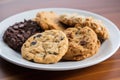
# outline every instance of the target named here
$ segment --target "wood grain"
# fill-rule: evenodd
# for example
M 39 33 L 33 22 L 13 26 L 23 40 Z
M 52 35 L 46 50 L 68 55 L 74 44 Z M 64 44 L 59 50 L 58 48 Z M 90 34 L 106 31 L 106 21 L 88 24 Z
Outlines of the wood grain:
M 82 80 L 120 80 L 120 48 L 114 55 L 105 61 L 93 66 L 81 69 L 74 70 L 68 71 L 59 71 L 61 72 L 55 71 L 57 72 L 51 71 L 42 71 L 29 69 L 18 66 L 10 63 L 0 58 L 0 80 L 36 80 L 40 79 L 45 80 Z M 42 8 L 58 7 L 71 8 L 87 10 L 101 15 L 109 19 L 118 26 L 119 30 L 120 28 L 120 0 L 0 0 L 0 21 L 1 21 L 8 17 L 21 12 L 33 9 Z M 0 27 L 2 27 L 1 25 Z

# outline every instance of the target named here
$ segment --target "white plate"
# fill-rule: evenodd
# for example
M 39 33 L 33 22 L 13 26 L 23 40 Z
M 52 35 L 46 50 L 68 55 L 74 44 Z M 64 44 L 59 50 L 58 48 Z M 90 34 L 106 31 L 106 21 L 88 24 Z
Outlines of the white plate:
M 10 62 L 18 65 L 21 66 L 34 69 L 43 70 L 52 70 L 56 71 L 61 70 L 71 70 L 75 69 L 82 68 L 94 65 L 99 63 L 107 59 L 113 55 L 119 47 L 120 45 L 120 32 L 118 28 L 117 28 L 115 24 L 112 23 L 112 22 L 105 18 L 101 16 L 87 11 L 71 9 L 61 8 L 47 8 L 45 9 L 38 9 L 24 12 L 10 17 L 6 19 L 0 23 L 0 56 Z M 95 55 L 91 57 L 81 61 L 75 61 L 63 62 L 59 62 L 56 64 L 39 64 L 31 62 L 26 60 L 21 57 L 20 53 L 15 52 L 15 51 L 10 48 L 3 42 L 2 38 L 3 34 L 7 28 L 11 25 L 12 25 L 16 22 L 24 21 L 24 19 L 29 19 L 34 18 L 37 12 L 39 12 L 40 11 L 53 11 L 59 14 L 66 13 L 77 13 L 81 15 L 87 16 L 91 16 L 97 19 L 102 20 L 108 30 L 109 30 L 110 38 L 103 43 L 98 53 Z

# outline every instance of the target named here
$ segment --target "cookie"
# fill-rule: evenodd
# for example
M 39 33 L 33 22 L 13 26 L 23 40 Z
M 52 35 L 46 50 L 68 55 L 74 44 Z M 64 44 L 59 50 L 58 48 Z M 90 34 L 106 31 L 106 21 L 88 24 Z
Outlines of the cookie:
M 64 30 L 64 27 L 61 23 L 60 25 L 59 19 L 59 15 L 58 15 L 54 12 L 50 11 L 52 12 L 43 12 L 45 11 L 37 13 L 35 20 L 42 28 L 42 29 L 47 30 L 55 29 L 60 30 Z
M 89 27 L 85 27 L 81 28 L 82 27 L 79 27 L 75 28 L 69 28 L 64 31 L 69 41 L 69 46 L 68 50 L 64 56 L 63 57 L 64 60 L 77 60 L 75 61 L 80 60 L 82 60 L 92 56 L 97 53 L 97 50 L 98 52 L 100 46 L 100 42 L 97 37 L 96 33 L 90 28 Z
M 84 21 L 85 17 L 84 16 L 80 16 L 76 14 L 67 14 L 65 15 L 61 15 L 59 21 L 60 19 L 60 23 L 61 22 L 69 27 L 74 27 L 76 24 L 81 23 Z
M 46 31 L 42 33 L 38 33 L 29 38 L 23 45 L 21 50 L 22 54 L 22 57 L 28 60 L 31 60 L 38 63 L 42 63 L 47 64 L 52 63 L 56 63 L 64 56 L 67 51 L 68 47 L 68 40 L 66 36 L 62 31 L 58 30 L 46 30 Z
M 20 51 L 23 44 L 30 36 L 38 32 L 42 32 L 43 31 L 37 23 L 31 20 L 26 20 L 23 22 L 15 23 L 15 24 L 9 27 L 8 28 L 5 32 L 3 36 L 3 39 L 6 44 L 13 49 L 17 51 Z
M 94 19 L 91 17 L 87 17 L 76 15 L 61 15 L 60 20 L 61 22 L 69 26 L 70 26 L 74 27 L 76 24 L 81 27 L 83 27 L 87 26 L 94 30 L 98 37 L 101 42 L 101 43 L 107 39 L 109 38 L 108 31 L 107 30 L 101 21 Z

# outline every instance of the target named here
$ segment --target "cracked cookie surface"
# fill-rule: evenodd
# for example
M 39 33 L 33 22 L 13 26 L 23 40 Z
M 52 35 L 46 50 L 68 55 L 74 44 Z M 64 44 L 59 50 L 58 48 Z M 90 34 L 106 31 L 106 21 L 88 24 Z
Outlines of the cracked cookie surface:
M 71 27 L 72 25 L 72 27 L 76 26 L 77 23 L 77 27 L 79 24 L 80 27 L 84 27 L 87 26 L 92 29 L 94 30 L 94 31 L 97 35 L 97 36 L 101 42 L 101 43 L 107 39 L 109 38 L 108 31 L 100 20 L 95 19 L 91 17 L 87 17 L 78 15 L 61 15 L 60 17 L 60 21 L 65 24 Z
M 22 53 L 22 57 L 28 60 L 33 60 L 34 62 L 41 63 L 49 64 L 50 63 L 56 63 L 64 56 L 68 49 L 68 40 L 66 36 L 62 31 L 58 30 L 46 30 L 46 31 L 42 33 L 38 33 L 29 38 L 23 45 L 21 51 Z
M 24 43 L 28 38 L 36 33 L 40 32 L 44 32 L 43 31 L 40 27 L 35 21 L 29 20 L 24 20 L 24 22 L 18 22 L 13 25 L 8 27 L 4 34 L 3 39 L 6 44 L 10 47 L 16 51 L 20 52 L 21 50 L 21 48 Z
M 65 29 L 63 25 L 61 23 L 60 25 L 59 18 L 59 14 L 58 16 L 55 12 L 49 11 L 51 12 L 46 12 L 42 11 L 42 12 L 37 13 L 35 20 L 41 27 L 42 29 L 47 30 L 55 29 L 60 30 L 64 30 Z
M 63 57 L 64 60 L 82 60 L 91 56 L 95 54 L 96 54 L 99 49 L 100 45 L 100 41 L 98 39 L 96 34 L 91 28 L 87 27 L 81 28 L 82 27 L 78 27 L 76 28 L 69 28 L 64 31 L 67 37 L 68 37 L 69 43 L 69 47 L 67 52 Z

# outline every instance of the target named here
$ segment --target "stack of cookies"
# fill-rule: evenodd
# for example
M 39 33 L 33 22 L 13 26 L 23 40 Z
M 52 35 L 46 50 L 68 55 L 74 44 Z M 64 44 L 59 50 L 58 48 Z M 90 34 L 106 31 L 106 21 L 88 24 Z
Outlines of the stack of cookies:
M 46 12 L 42 11 L 44 12 L 38 12 L 35 18 L 31 20 L 26 20 L 23 22 L 16 23 L 8 28 L 5 32 L 3 38 L 4 42 L 8 44 L 8 46 L 15 50 L 16 51 L 21 52 L 21 54 L 24 59 L 39 63 L 47 64 L 52 63 L 56 63 L 62 60 L 67 61 L 65 60 L 79 61 L 87 58 L 92 56 L 97 53 L 101 45 L 105 40 L 109 38 L 108 32 L 106 28 L 104 26 L 102 22 L 91 17 L 87 17 L 78 15 L 68 14 L 59 15 L 54 12 Z

